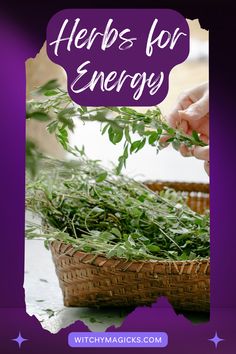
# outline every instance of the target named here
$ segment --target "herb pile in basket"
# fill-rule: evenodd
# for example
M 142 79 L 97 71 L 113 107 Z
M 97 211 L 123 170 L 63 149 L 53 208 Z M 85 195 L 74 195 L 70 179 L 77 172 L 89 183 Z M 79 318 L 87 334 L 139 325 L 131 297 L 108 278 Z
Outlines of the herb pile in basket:
M 187 207 L 182 197 L 176 191 L 168 189 L 158 193 L 151 191 L 143 184 L 124 176 L 117 176 L 113 172 L 101 167 L 98 161 L 88 160 L 83 153 L 79 160 L 66 162 L 46 158 L 42 158 L 37 176 L 33 180 L 29 174 L 27 182 L 26 208 L 40 214 L 43 220 L 40 234 L 36 231 L 34 226 L 27 230 L 27 238 L 44 237 L 46 245 L 52 240 L 61 240 L 72 245 L 81 251 L 103 254 L 109 257 L 115 256 L 130 259 L 160 259 L 183 260 L 209 257 L 209 214 L 202 215 L 198 214 Z

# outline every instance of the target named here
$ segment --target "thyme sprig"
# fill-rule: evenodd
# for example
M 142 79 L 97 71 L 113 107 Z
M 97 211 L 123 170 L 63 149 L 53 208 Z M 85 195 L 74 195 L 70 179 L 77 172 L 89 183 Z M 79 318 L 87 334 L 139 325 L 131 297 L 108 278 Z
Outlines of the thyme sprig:
M 122 168 L 126 166 L 126 162 L 130 154 L 139 152 L 147 144 L 155 147 L 157 154 L 164 144 L 160 142 L 160 138 L 166 135 L 168 138 L 166 143 L 171 143 L 175 149 L 178 149 L 182 143 L 189 147 L 196 146 L 205 146 L 206 144 L 200 140 L 198 133 L 193 131 L 192 136 L 187 135 L 181 131 L 170 127 L 158 107 L 148 110 L 144 113 L 139 112 L 133 108 L 125 107 L 94 107 L 90 108 L 79 105 L 72 101 L 67 92 L 59 87 L 56 80 L 51 80 L 43 86 L 38 89 L 36 98 L 27 102 L 27 111 L 26 118 L 47 122 L 47 129 L 49 133 L 54 134 L 59 142 L 65 150 L 77 156 L 79 152 L 78 146 L 72 147 L 69 142 L 69 131 L 73 132 L 75 127 L 75 120 L 79 119 L 84 122 L 91 121 L 96 121 L 101 123 L 101 134 L 108 134 L 109 139 L 114 145 L 123 142 L 123 153 L 119 158 L 116 173 L 120 174 Z

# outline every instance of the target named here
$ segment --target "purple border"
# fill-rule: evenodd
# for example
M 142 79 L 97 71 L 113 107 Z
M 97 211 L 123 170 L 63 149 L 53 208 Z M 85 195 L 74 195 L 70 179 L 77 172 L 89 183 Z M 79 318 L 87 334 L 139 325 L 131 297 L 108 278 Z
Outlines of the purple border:
M 211 150 L 211 306 L 211 317 L 208 323 L 194 325 L 182 316 L 177 316 L 168 304 L 164 303 L 158 307 L 148 308 L 138 308 L 128 317 L 120 329 L 110 328 L 109 331 L 166 331 L 169 336 L 169 344 L 167 348 L 159 349 L 172 354 L 179 353 L 183 354 L 208 353 L 215 352 L 214 345 L 206 339 L 213 337 L 216 330 L 225 341 L 219 344 L 218 353 L 231 354 L 235 353 L 234 331 L 236 291 L 235 287 L 236 271 L 234 264 L 236 245 L 236 239 L 233 221 L 235 217 L 235 179 L 232 166 L 234 159 L 235 132 L 234 111 L 232 106 L 234 81 L 230 69 L 234 63 L 233 55 L 227 55 L 227 51 L 230 46 L 230 36 L 221 41 L 219 45 L 221 27 L 215 26 L 211 38 L 211 49 L 218 48 L 211 60 L 210 66 L 211 82 L 211 139 L 213 143 Z M 33 41 L 29 34 L 13 24 L 11 20 L 4 18 L 0 23 L 1 49 L 1 86 L 2 90 L 1 119 L 1 201 L 0 205 L 2 245 L 3 249 L 0 256 L 1 268 L 1 301 L 0 318 L 1 332 L 0 347 L 2 353 L 14 353 L 18 350 L 17 343 L 10 340 L 18 335 L 19 330 L 29 341 L 23 344 L 21 350 L 32 353 L 40 353 L 44 350 L 60 353 L 69 353 L 73 349 L 67 347 L 67 333 L 74 331 L 86 331 L 87 329 L 82 323 L 78 322 L 54 335 L 45 331 L 34 317 L 30 317 L 25 313 L 23 285 L 24 253 L 24 179 L 25 99 L 25 70 L 24 63 L 26 59 L 35 55 L 39 47 L 39 43 Z M 129 349 L 130 353 L 141 352 L 142 348 Z M 124 353 L 124 349 L 116 348 L 116 352 Z M 93 349 L 98 353 L 102 353 L 105 349 Z M 217 59 L 220 66 L 216 66 Z M 214 23 L 219 23 L 216 18 Z

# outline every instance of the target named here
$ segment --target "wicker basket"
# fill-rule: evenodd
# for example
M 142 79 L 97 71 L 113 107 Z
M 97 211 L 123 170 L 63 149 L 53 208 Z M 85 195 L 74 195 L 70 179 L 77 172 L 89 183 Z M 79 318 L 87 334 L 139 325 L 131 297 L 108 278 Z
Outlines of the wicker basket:
M 91 307 L 114 306 L 130 306 L 145 305 L 153 303 L 160 296 L 166 296 L 175 309 L 184 310 L 207 312 L 209 311 L 210 262 L 209 259 L 194 261 L 129 261 L 122 259 L 114 258 L 108 259 L 104 256 L 77 251 L 70 245 L 57 241 L 53 241 L 50 246 L 57 274 L 63 294 L 65 306 Z M 171 187 L 187 196 L 187 203 L 193 209 L 201 213 L 209 206 L 209 184 L 160 182 L 147 182 L 148 187 L 153 190 L 161 190 L 165 186 Z

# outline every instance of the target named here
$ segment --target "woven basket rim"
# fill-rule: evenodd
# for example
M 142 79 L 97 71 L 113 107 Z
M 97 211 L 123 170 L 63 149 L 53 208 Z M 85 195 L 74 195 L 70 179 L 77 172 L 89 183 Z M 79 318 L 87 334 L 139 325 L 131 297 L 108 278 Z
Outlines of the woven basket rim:
M 146 180 L 142 182 L 140 183 L 142 183 L 148 187 L 159 185 L 159 187 L 165 187 L 177 189 L 175 190 L 184 192 L 186 191 L 197 192 L 205 193 L 209 194 L 210 190 L 210 184 L 207 182 L 194 182 L 180 181 L 172 180 L 174 181 L 166 180 Z
M 210 257 L 200 258 L 199 258 L 192 260 L 170 260 L 166 259 L 160 260 L 151 259 L 147 260 L 128 260 L 125 258 L 115 257 L 108 258 L 103 254 L 93 253 L 89 252 L 85 252 L 75 249 L 75 248 L 72 244 L 59 240 L 52 240 L 54 241 L 50 241 L 50 248 L 52 249 L 56 247 L 57 247 L 57 251 L 63 255 L 74 257 L 76 256 L 81 257 L 81 262 L 83 262 L 83 258 L 90 256 L 94 260 L 99 257 L 99 258 L 103 258 L 105 260 L 114 261 L 115 264 L 118 261 L 123 262 L 127 264 L 130 263 L 139 265 L 144 264 L 150 264 L 148 263 L 155 264 L 174 264 L 178 265 L 189 264 L 198 264 L 203 263 L 210 264 Z M 68 247 L 62 253 L 60 249 L 63 245 Z M 89 262 L 85 262 L 83 263 L 87 263 Z

